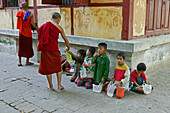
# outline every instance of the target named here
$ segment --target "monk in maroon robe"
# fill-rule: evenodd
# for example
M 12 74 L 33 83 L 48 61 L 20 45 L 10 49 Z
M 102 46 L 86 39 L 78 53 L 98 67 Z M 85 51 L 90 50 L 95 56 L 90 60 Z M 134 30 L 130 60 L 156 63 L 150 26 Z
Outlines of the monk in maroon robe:
M 28 10 L 28 6 L 27 2 L 23 2 L 22 5 L 22 10 L 18 12 L 16 16 L 17 18 L 17 29 L 20 29 L 19 36 L 19 48 L 18 50 L 19 62 L 18 66 L 22 66 L 21 59 L 21 57 L 25 57 L 27 58 L 26 65 L 33 65 L 33 63 L 29 62 L 29 58 L 33 57 L 34 53 L 33 52 L 32 43 L 32 39 L 31 24 L 32 24 L 35 29 L 38 30 L 38 27 L 35 25 L 34 20 L 34 15 L 29 11 Z
M 39 28 L 38 33 L 39 44 L 37 50 L 40 51 L 41 51 L 41 55 L 40 64 L 38 72 L 43 75 L 46 75 L 49 85 L 49 89 L 51 90 L 55 90 L 53 89 L 52 78 L 52 74 L 55 73 L 57 74 L 58 86 L 59 91 L 60 90 L 65 88 L 61 85 L 61 80 L 62 72 L 60 56 L 58 45 L 58 41 L 59 35 L 60 33 L 61 35 L 64 40 L 67 47 L 66 51 L 68 51 L 70 49 L 69 42 L 66 37 L 63 29 L 59 24 L 61 20 L 61 15 L 58 13 L 53 13 L 52 17 L 52 21 L 48 22 L 44 24 Z

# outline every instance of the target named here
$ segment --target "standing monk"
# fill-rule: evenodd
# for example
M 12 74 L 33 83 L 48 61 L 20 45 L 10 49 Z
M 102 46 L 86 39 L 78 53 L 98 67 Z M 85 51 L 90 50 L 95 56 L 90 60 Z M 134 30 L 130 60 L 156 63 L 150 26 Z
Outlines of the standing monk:
M 28 6 L 27 2 L 23 2 L 22 5 L 22 10 L 18 12 L 16 16 L 17 18 L 17 29 L 20 29 L 19 34 L 19 51 L 18 49 L 19 62 L 18 66 L 22 66 L 21 59 L 21 57 L 25 57 L 27 58 L 26 63 L 26 65 L 33 65 L 33 63 L 29 62 L 29 58 L 33 57 L 34 53 L 33 54 L 32 42 L 32 38 L 31 25 L 31 23 L 33 27 L 37 30 L 38 30 L 38 27 L 35 25 L 34 20 L 34 15 L 29 11 L 28 10 Z
M 61 80 L 62 72 L 60 56 L 58 45 L 58 41 L 59 35 L 60 33 L 61 35 L 64 40 L 67 47 L 66 51 L 68 51 L 70 49 L 69 42 L 66 37 L 63 29 L 59 24 L 61 20 L 61 16 L 59 13 L 55 12 L 52 16 L 52 21 L 48 22 L 44 24 L 39 28 L 38 33 L 39 44 L 37 49 L 38 51 L 42 51 L 41 53 L 41 57 L 39 69 L 39 73 L 47 76 L 47 78 L 49 85 L 49 89 L 53 91 L 52 76 L 53 73 L 56 73 L 57 75 L 58 85 L 58 89 L 60 90 L 65 88 L 61 85 Z

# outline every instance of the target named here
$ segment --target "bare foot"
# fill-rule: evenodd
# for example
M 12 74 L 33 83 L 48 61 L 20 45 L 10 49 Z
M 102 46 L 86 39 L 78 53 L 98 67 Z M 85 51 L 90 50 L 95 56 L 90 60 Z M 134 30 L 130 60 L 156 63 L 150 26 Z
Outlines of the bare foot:
M 18 66 L 22 66 L 21 62 L 20 64 L 19 62 Z
M 61 85 L 59 85 L 58 88 L 59 90 L 63 90 L 65 88 Z
M 27 61 L 26 66 L 33 65 L 34 65 L 34 63 L 28 62 Z
M 53 87 L 46 87 L 52 91 L 54 91 Z

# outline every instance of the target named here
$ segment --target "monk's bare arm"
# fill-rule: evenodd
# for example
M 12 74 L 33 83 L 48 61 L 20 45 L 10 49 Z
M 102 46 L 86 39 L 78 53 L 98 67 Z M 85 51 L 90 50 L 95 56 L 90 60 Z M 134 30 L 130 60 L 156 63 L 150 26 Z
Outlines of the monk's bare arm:
M 68 40 L 66 36 L 62 27 L 60 25 L 59 28 L 60 26 L 61 35 L 64 40 L 67 47 L 67 51 L 71 50 L 70 49 L 69 41 Z
M 32 26 L 37 30 L 39 29 L 36 25 L 34 21 L 34 15 L 32 13 L 30 14 L 31 22 Z

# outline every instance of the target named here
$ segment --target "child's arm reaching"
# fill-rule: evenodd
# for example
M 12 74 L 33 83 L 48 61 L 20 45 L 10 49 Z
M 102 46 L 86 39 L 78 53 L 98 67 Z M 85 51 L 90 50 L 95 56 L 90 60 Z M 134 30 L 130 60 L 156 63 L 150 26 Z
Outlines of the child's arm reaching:
M 72 55 L 76 60 L 78 56 L 77 56 L 70 51 L 67 52 Z
M 144 72 L 143 74 L 144 80 L 146 84 L 150 85 L 150 82 L 148 82 L 146 76 Z

